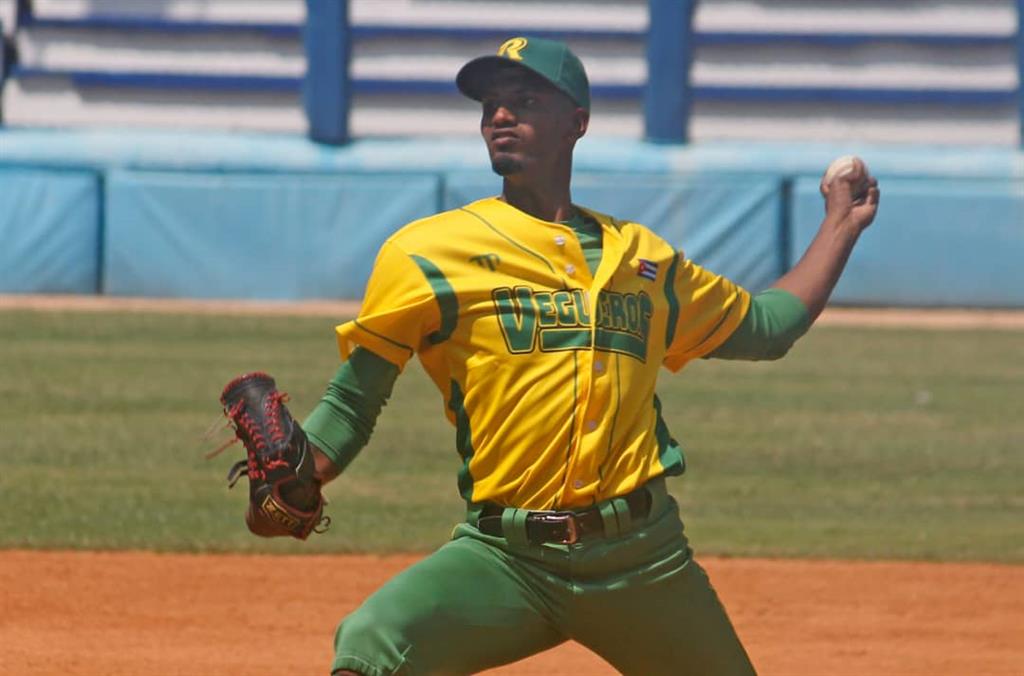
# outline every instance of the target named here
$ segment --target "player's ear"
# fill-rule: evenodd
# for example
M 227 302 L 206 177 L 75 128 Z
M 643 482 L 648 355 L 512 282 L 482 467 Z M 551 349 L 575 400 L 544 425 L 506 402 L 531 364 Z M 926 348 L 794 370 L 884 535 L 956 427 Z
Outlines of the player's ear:
M 572 128 L 575 141 L 584 136 L 588 128 L 590 115 L 588 111 L 582 108 L 577 107 L 573 112 L 572 121 Z

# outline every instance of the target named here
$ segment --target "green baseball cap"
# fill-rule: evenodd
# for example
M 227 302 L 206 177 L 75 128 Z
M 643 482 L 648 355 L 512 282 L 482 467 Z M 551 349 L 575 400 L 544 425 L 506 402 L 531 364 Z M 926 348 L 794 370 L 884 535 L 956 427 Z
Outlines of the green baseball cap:
M 572 99 L 578 106 L 590 111 L 589 82 L 582 63 L 566 44 L 554 40 L 531 37 L 514 37 L 505 41 L 499 48 L 496 55 L 483 56 L 472 60 L 462 67 L 456 77 L 456 84 L 463 94 L 475 100 L 481 100 L 481 90 L 497 70 L 512 66 L 518 66 L 538 74 Z

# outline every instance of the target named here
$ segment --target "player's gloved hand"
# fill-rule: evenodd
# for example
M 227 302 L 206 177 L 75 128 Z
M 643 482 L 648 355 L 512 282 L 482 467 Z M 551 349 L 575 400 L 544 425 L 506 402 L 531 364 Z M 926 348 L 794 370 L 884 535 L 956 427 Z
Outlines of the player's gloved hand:
M 247 451 L 247 458 L 236 463 L 228 474 L 229 487 L 233 487 L 244 472 L 249 477 L 250 501 L 246 514 L 246 522 L 251 532 L 262 537 L 289 536 L 304 540 L 313 532 L 323 532 L 329 524 L 329 518 L 322 515 L 324 503 L 320 490 L 320 482 L 316 477 L 312 450 L 305 434 L 286 407 L 287 395 L 277 390 L 274 379 L 264 373 L 256 372 L 243 375 L 228 383 L 220 397 L 224 412 Z

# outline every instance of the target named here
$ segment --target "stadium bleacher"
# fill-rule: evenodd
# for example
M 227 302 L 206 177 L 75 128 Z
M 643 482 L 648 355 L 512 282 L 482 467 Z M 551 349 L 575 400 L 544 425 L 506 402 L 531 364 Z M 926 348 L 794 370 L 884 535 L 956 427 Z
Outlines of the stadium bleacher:
M 43 0 L 19 2 L 15 43 L 18 55 L 3 101 L 9 124 L 58 127 L 92 125 L 181 126 L 230 129 L 237 128 L 290 131 L 305 129 L 305 119 L 296 103 L 298 86 L 306 67 L 300 36 L 305 7 L 302 2 L 195 3 L 145 1 L 128 3 Z
M 861 138 L 889 142 L 1014 144 L 1019 134 L 1017 96 L 1019 79 L 1016 58 L 1017 35 L 1011 3 L 996 3 L 889 3 L 888 9 L 869 2 L 841 9 L 819 2 L 817 12 L 790 12 L 791 22 L 783 11 L 774 23 L 768 11 L 753 15 L 756 30 L 735 19 L 731 31 L 716 30 L 726 17 L 697 16 L 695 37 L 699 49 L 690 76 L 697 91 L 693 127 L 694 138 L 754 138 L 784 134 L 790 138 Z M 948 12 L 934 12 L 939 4 L 946 4 Z
M 857 139 L 861 141 L 1020 144 L 1020 115 L 1018 35 L 1014 0 L 923 2 L 786 2 L 698 1 L 693 19 L 693 61 L 688 78 L 693 103 L 690 139 Z M 2 98 L 8 124 L 39 126 L 138 125 L 304 132 L 306 127 L 300 96 L 306 64 L 301 35 L 306 12 L 303 0 L 260 2 L 249 0 L 139 0 L 129 3 L 94 0 L 22 0 L 14 37 L 19 58 Z M 498 3 L 457 0 L 350 0 L 352 101 L 351 135 L 472 134 L 476 109 L 453 96 L 452 75 L 466 55 L 490 50 L 500 38 L 519 32 L 568 38 L 589 66 L 594 86 L 596 133 L 638 138 L 645 134 L 642 108 L 648 69 L 646 42 L 649 17 L 647 0 Z

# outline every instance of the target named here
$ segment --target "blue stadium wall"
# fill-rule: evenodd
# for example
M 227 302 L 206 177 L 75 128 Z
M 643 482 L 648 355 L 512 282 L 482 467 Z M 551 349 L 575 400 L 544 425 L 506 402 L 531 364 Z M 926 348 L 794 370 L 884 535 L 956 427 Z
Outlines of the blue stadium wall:
M 0 129 L 0 293 L 99 293 L 126 296 L 262 299 L 360 298 L 376 251 L 385 238 L 405 223 L 500 191 L 500 180 L 489 171 L 481 142 L 473 140 L 362 140 L 341 148 L 325 147 L 294 135 L 121 131 L 59 131 Z M 696 261 L 755 290 L 766 287 L 798 258 L 819 225 L 824 209 L 816 188 L 821 171 L 835 155 L 854 152 L 866 158 L 882 184 L 883 202 L 878 219 L 862 239 L 834 296 L 835 303 L 862 305 L 1024 307 L 1024 153 L 1018 149 L 715 143 L 669 146 L 622 140 L 584 139 L 577 152 L 573 195 L 577 203 L 647 224 Z

